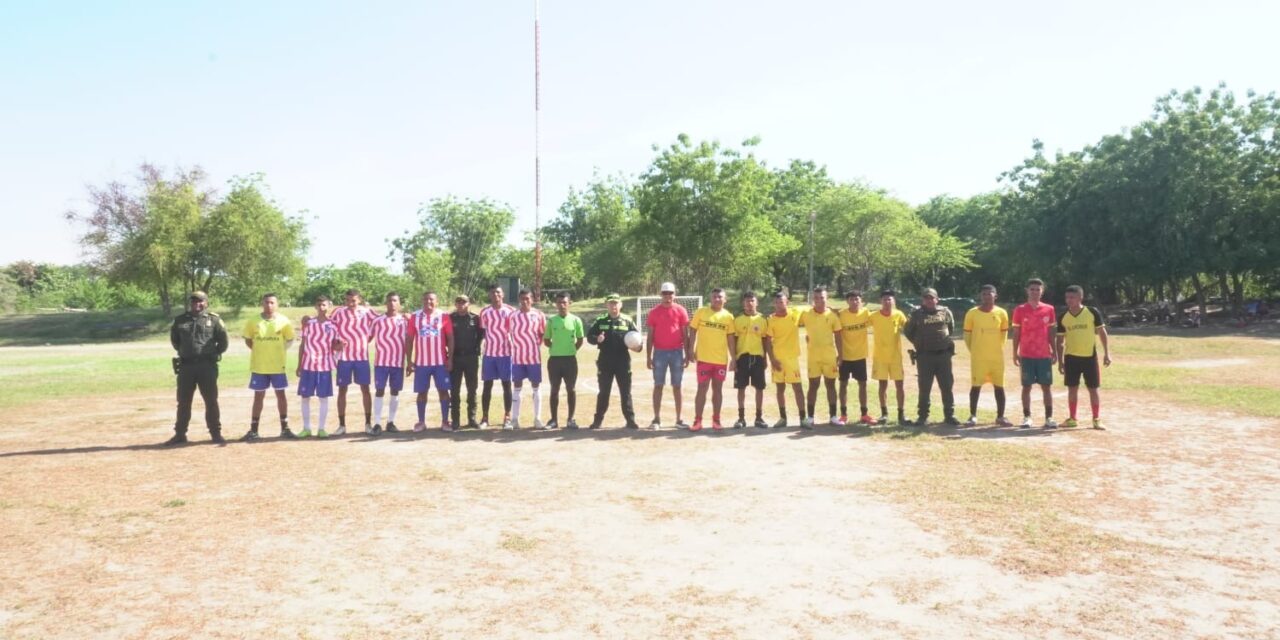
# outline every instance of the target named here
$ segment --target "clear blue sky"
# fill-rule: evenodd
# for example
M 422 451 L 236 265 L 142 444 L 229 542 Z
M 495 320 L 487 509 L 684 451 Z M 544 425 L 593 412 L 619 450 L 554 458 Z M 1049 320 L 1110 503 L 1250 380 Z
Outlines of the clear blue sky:
M 84 206 L 85 185 L 130 176 L 139 162 L 203 166 L 218 185 L 235 175 L 262 172 L 287 211 L 307 210 L 313 242 L 309 263 L 386 262 L 387 239 L 415 225 L 418 204 L 446 194 L 492 198 L 515 206 L 521 232 L 533 227 L 533 2 L 6 2 L 0 5 L 0 221 L 0 261 L 78 261 L 77 230 L 62 219 L 64 210 Z M 1158 94 L 1226 81 L 1236 92 L 1280 90 L 1280 54 L 1275 39 L 1280 2 L 1038 2 L 668 1 L 633 2 L 544 0 L 543 5 L 543 221 L 551 219 L 569 187 L 586 183 L 595 171 L 635 175 L 646 169 L 654 143 L 669 144 L 679 132 L 733 143 L 760 134 L 759 155 L 775 167 L 793 158 L 814 159 L 839 180 L 867 180 L 915 204 L 937 194 L 971 195 L 997 187 L 997 176 L 1028 155 L 1033 137 L 1053 148 L 1073 149 L 1144 118 Z

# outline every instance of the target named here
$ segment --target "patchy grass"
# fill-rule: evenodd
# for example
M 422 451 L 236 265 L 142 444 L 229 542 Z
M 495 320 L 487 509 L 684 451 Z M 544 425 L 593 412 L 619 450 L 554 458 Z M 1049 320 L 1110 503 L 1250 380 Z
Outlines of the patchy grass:
M 542 542 L 536 538 L 508 532 L 504 532 L 499 543 L 500 547 L 505 550 L 517 553 L 526 554 L 534 552 Z

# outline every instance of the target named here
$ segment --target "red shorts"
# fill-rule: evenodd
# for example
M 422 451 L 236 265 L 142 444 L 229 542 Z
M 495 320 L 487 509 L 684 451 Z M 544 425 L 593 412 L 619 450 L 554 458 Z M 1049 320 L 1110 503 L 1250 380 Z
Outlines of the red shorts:
M 715 364 L 699 361 L 696 364 L 696 370 L 697 380 L 700 384 L 710 380 L 721 382 L 725 380 L 727 372 L 727 365 L 721 364 Z

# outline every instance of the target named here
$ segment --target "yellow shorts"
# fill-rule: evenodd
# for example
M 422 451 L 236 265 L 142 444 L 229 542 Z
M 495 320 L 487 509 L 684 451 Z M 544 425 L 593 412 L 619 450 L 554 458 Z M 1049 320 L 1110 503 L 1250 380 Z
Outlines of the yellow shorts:
M 971 378 L 972 386 L 979 387 L 988 382 L 992 383 L 995 387 L 1004 387 L 1004 359 L 998 360 L 979 360 L 971 361 Z
M 810 352 L 807 363 L 807 374 L 810 379 L 821 377 L 835 380 L 838 376 L 838 361 L 835 352 L 824 354 L 815 354 Z
M 791 384 L 800 383 L 801 379 L 798 358 L 781 360 L 781 370 L 770 367 L 771 377 L 772 382 L 776 384 Z
M 872 362 L 872 378 L 876 380 L 885 380 L 902 381 L 904 377 L 903 363 L 901 357 L 896 358 L 875 358 Z

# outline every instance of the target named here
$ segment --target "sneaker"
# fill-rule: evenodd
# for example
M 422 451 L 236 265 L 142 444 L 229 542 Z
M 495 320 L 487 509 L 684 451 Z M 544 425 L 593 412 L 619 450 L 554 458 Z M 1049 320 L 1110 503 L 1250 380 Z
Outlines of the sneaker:
M 649 429 L 655 431 L 661 429 L 661 425 L 660 421 L 656 418 L 654 418 L 649 425 Z
M 251 442 L 259 440 L 260 437 L 257 431 L 253 430 L 250 430 L 243 435 L 239 440 L 242 442 Z
M 413 428 L 413 432 L 418 433 L 425 431 L 425 424 L 420 422 L 415 424 Z
M 518 418 L 512 418 L 510 421 L 511 428 L 514 430 L 517 430 L 521 428 L 520 422 L 519 422 Z
M 450 432 L 454 431 L 454 427 L 452 425 L 449 421 L 444 421 L 441 426 L 441 430 L 445 432 Z
M 376 427 L 373 425 L 366 425 L 364 430 L 366 435 L 375 435 L 379 430 L 380 432 L 380 427 Z
M 1094 418 L 1092 421 L 1092 428 L 1096 430 L 1106 430 L 1106 429 L 1102 422 L 1100 418 Z
M 686 430 L 691 428 L 688 424 L 681 419 L 677 419 L 675 426 L 678 429 Z
M 518 425 L 512 420 L 508 418 L 503 420 L 502 427 L 503 430 L 511 430 L 518 429 Z
M 189 442 L 187 438 L 184 434 L 176 434 L 162 444 L 165 446 L 173 446 L 185 444 Z
M 806 417 L 802 419 L 800 426 L 802 429 L 811 430 L 814 428 L 814 422 L 812 417 Z
M 1044 428 L 1049 429 L 1054 429 L 1058 428 L 1058 423 L 1051 418 L 1047 418 L 1044 424 Z
M 575 430 L 579 429 L 579 426 L 574 419 L 569 419 L 566 425 L 567 429 Z
M 481 429 L 487 429 L 489 428 L 489 424 L 487 420 L 483 420 L 474 428 Z
M 742 429 L 746 427 L 746 421 L 742 418 L 740 418 L 732 425 L 734 429 Z
M 827 424 L 831 426 L 843 426 L 847 423 L 839 417 L 833 415 L 829 416 Z
M 385 429 L 386 433 L 395 433 L 400 431 L 396 426 L 394 422 L 388 422 Z
M 533 422 L 533 428 L 536 430 L 546 430 L 546 424 L 542 423 L 540 419 L 535 418 Z
M 717 432 L 723 431 L 723 428 L 721 424 L 718 420 L 712 421 L 712 429 Z
M 287 428 L 282 428 L 280 435 L 280 438 L 285 439 L 296 439 L 299 437 L 293 432 Z
M 1070 418 L 1063 422 L 1061 426 L 1064 428 L 1075 428 L 1079 426 L 1078 421 L 1074 418 Z
M 877 422 L 879 425 L 886 426 L 889 422 L 889 418 L 887 414 L 882 414 Z
M 846 426 L 848 423 L 847 416 L 841 415 L 832 422 L 837 426 Z
M 624 428 L 629 429 L 634 429 L 638 430 L 640 428 L 639 424 L 634 421 L 628 421 L 624 426 Z
M 382 428 L 380 424 L 376 424 L 371 427 L 371 431 L 368 433 L 373 436 L 379 436 L 382 432 Z
M 554 419 L 542 426 L 543 429 L 548 430 L 554 430 L 559 428 L 559 423 Z
M 964 424 L 964 426 L 969 427 L 975 427 L 978 423 L 976 416 L 971 415 L 968 420 Z
M 330 434 L 323 429 L 321 429 L 316 432 L 316 437 L 319 438 L 325 438 L 329 437 Z
M 342 436 L 347 434 L 345 425 L 340 425 L 337 429 L 332 432 L 332 435 L 337 436 Z M 326 437 L 325 435 L 321 437 Z
M 1013 422 L 1002 416 L 998 416 L 995 422 L 996 426 L 1001 427 L 1009 427 L 1013 426 Z
M 778 429 L 786 428 L 788 425 L 786 418 L 781 418 L 775 422 L 772 426 L 773 428 Z
M 1024 429 L 1028 429 L 1032 427 L 1032 419 L 1027 415 L 1019 425 L 1019 428 Z
M 301 439 L 313 436 L 309 429 L 305 428 L 297 433 L 297 438 Z
M 213 433 L 210 437 L 212 443 L 221 445 L 227 442 L 225 438 L 219 433 Z M 1095 428 L 1100 428 L 1097 421 L 1095 419 Z
M 756 418 L 753 425 L 757 428 L 764 429 L 770 428 L 769 427 L 768 423 L 762 418 Z
M 877 424 L 877 420 L 871 417 L 870 415 L 864 414 L 859 421 L 862 424 L 869 426 Z M 883 424 L 887 423 L 887 417 L 882 417 L 878 424 Z
M 695 420 L 689 428 L 689 430 L 694 432 L 702 430 L 701 420 Z

